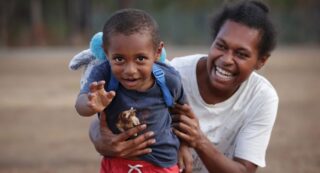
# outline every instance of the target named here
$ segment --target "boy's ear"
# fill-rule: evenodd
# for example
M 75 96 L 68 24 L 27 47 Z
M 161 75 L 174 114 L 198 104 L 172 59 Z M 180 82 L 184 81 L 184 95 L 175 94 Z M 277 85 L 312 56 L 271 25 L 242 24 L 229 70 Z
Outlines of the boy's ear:
M 270 55 L 271 54 L 266 54 L 268 55 L 265 55 L 261 57 L 259 57 L 255 68 L 257 70 L 261 69 L 265 64 L 267 61 Z
M 159 60 L 161 55 L 162 50 L 164 47 L 164 42 L 161 41 L 158 47 L 157 46 L 156 54 L 157 60 Z

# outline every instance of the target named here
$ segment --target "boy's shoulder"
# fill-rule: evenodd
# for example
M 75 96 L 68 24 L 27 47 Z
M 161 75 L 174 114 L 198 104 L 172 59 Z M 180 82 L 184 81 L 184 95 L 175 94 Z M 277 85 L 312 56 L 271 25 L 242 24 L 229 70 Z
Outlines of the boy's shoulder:
M 163 70 L 166 75 L 169 74 L 175 74 L 179 73 L 175 70 L 175 68 L 170 65 L 166 63 L 160 62 L 155 62 L 155 66 L 156 65 Z
M 179 73 L 175 68 L 168 64 L 160 62 L 156 62 L 155 64 L 162 69 L 165 75 L 165 79 L 167 84 L 169 88 L 176 88 L 181 85 L 181 78 Z

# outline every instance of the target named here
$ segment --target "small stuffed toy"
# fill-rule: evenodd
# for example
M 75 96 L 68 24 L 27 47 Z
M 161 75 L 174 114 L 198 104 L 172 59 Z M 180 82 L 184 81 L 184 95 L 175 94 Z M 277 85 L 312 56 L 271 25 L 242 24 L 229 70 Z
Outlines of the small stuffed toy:
M 103 50 L 102 45 L 102 39 L 103 33 L 101 32 L 97 32 L 92 38 L 90 42 L 90 48 L 86 50 L 84 50 L 79 53 L 72 58 L 69 64 L 69 69 L 74 71 L 79 69 L 84 66 L 84 71 L 81 77 L 80 83 L 80 87 L 81 89 L 86 82 L 93 67 L 94 66 L 100 64 L 105 61 L 107 60 L 107 58 Z
M 74 71 L 79 69 L 84 66 L 84 71 L 81 77 L 80 83 L 80 87 L 82 90 L 82 88 L 87 81 L 87 79 L 89 76 L 91 71 L 94 66 L 100 64 L 105 61 L 107 61 L 107 57 L 104 52 L 102 45 L 103 45 L 103 33 L 101 32 L 97 32 L 92 38 L 90 42 L 90 46 L 88 50 L 84 50 L 74 56 L 71 60 L 69 64 L 69 69 Z M 160 62 L 165 62 L 166 58 L 166 52 L 164 48 L 163 48 L 160 56 L 159 59 Z

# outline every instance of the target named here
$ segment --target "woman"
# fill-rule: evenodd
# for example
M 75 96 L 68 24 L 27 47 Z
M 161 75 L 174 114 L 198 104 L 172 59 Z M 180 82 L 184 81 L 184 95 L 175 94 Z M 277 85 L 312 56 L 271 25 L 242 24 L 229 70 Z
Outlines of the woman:
M 265 155 L 278 108 L 278 97 L 276 91 L 269 82 L 254 71 L 261 69 L 267 61 L 275 45 L 275 33 L 274 28 L 268 17 L 268 9 L 263 3 L 255 1 L 244 1 L 236 4 L 225 6 L 215 17 L 213 21 L 213 41 L 208 55 L 195 55 L 173 59 L 170 64 L 178 70 L 182 78 L 183 85 L 190 105 L 177 105 L 174 111 L 174 132 L 194 150 L 193 157 L 193 172 L 212 172 L 227 173 L 246 172 L 250 173 L 256 172 L 257 168 L 265 166 Z M 143 130 L 146 126 L 140 126 L 119 135 L 113 135 L 102 121 L 100 129 L 96 120 L 92 125 L 91 132 L 91 138 L 97 149 L 102 155 L 129 157 L 151 152 L 146 146 L 153 144 L 152 132 L 148 132 L 132 140 L 126 140 L 132 135 Z M 184 155 L 185 172 L 191 172 L 190 157 Z

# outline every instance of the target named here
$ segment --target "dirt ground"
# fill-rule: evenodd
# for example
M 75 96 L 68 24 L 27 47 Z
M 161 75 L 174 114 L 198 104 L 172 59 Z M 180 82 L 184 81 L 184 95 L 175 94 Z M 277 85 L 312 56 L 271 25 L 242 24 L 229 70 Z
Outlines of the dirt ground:
M 73 106 L 79 87 L 80 72 L 72 72 L 68 70 L 67 66 L 70 59 L 74 54 L 81 50 L 81 48 L 68 49 L 64 48 L 34 48 L 32 49 L 24 49 L 0 50 L 0 173 L 89 173 L 98 172 L 100 156 L 96 153 L 88 138 L 88 129 L 91 118 L 83 118 L 77 115 Z M 273 132 L 267 155 L 267 168 L 259 169 L 258 173 L 318 173 L 320 169 L 320 113 L 319 109 L 320 97 L 320 56 L 320 51 L 318 47 L 309 48 L 303 47 L 281 47 L 276 50 L 265 67 L 260 73 L 264 74 L 271 82 L 277 90 L 280 98 L 279 112 Z M 208 49 L 201 47 L 175 47 L 166 51 L 170 57 L 187 55 L 193 53 L 206 53 Z

